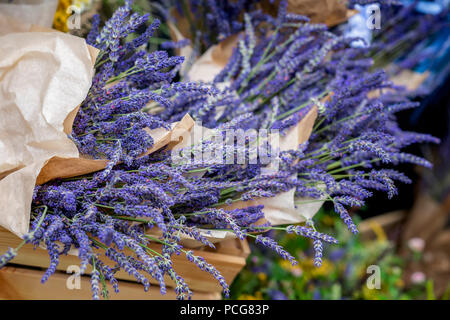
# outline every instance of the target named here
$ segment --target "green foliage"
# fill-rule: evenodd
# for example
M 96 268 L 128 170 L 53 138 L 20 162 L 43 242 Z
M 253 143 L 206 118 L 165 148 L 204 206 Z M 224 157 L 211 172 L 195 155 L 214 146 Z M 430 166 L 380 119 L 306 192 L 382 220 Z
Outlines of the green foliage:
M 402 300 L 432 298 L 432 288 L 427 290 L 424 284 L 406 288 L 402 279 L 404 262 L 395 252 L 391 242 L 387 240 L 382 232 L 378 231 L 377 240 L 363 241 L 360 236 L 355 237 L 349 233 L 346 227 L 338 218 L 333 218 L 322 210 L 316 220 L 321 222 L 318 226 L 325 232 L 339 239 L 339 245 L 325 247 L 323 265 L 317 269 L 313 264 L 313 253 L 308 251 L 311 246 L 309 240 L 280 233 L 273 234 L 280 244 L 300 260 L 299 266 L 292 267 L 288 262 L 281 259 L 262 248 L 252 244 L 252 253 L 248 260 L 248 264 L 231 286 L 232 299 L 367 299 L 384 300 L 389 299 Z M 367 285 L 367 279 L 372 275 L 366 271 L 370 265 L 377 265 L 380 269 L 380 289 L 370 289 Z

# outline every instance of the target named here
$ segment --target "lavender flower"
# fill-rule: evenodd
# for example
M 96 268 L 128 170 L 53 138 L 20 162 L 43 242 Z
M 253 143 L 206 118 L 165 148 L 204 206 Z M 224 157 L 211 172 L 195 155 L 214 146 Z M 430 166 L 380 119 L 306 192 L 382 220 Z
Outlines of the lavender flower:
M 273 239 L 259 235 L 255 237 L 255 243 L 259 243 L 268 248 L 274 251 L 278 254 L 284 259 L 288 260 L 292 265 L 296 265 L 298 263 L 295 258 L 286 251 L 278 244 Z

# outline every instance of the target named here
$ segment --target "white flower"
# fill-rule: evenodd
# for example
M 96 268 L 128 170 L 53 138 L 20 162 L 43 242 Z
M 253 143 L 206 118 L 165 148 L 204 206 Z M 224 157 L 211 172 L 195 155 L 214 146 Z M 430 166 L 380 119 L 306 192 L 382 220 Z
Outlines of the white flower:
M 425 273 L 418 271 L 412 274 L 410 278 L 412 283 L 416 284 L 420 284 L 424 282 L 426 279 Z
M 411 250 L 418 252 L 422 252 L 425 246 L 425 242 L 422 238 L 416 237 L 415 237 L 408 240 L 408 245 Z

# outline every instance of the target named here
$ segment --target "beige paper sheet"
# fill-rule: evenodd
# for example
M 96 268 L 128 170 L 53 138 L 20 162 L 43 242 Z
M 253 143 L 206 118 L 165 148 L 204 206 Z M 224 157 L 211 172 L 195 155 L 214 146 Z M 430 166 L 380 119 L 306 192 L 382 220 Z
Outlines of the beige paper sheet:
M 52 26 L 54 17 L 58 3 L 58 0 L 15 0 L 8 3 L 0 3 L 0 13 L 6 16 L 12 17 L 17 22 L 21 24 L 33 24 L 48 27 Z M 2 32 L 2 24 L 0 21 L 0 35 Z
M 339 0 L 289 0 L 287 9 L 289 13 L 290 12 L 308 16 L 313 23 L 324 23 L 330 27 L 337 25 L 346 21 L 355 13 L 354 10 L 348 10 L 345 1 Z
M 211 47 L 198 59 L 195 62 L 191 67 L 187 75 L 189 81 L 196 81 L 211 82 L 221 71 L 227 64 L 233 52 L 233 48 L 237 46 L 239 39 L 239 35 L 237 34 L 229 37 L 222 41 L 218 44 Z
M 308 16 L 312 23 L 325 23 L 329 28 L 345 22 L 358 11 L 351 9 L 347 9 L 347 5 L 346 1 L 340 0 L 288 0 L 288 4 L 287 11 L 293 13 Z M 276 15 L 281 1 L 278 0 L 271 4 L 268 0 L 262 0 L 261 6 L 265 12 L 269 13 L 274 16 Z
M 185 59 L 181 67 L 180 72 L 181 74 L 185 74 L 186 71 L 188 66 L 188 61 L 191 57 L 194 52 L 192 45 L 188 45 L 176 50 L 177 55 L 185 57 Z M 169 29 L 171 37 L 174 41 L 180 41 L 186 39 L 184 36 L 177 27 L 176 25 L 169 21 L 167 24 L 168 24 Z
M 408 69 L 404 69 L 394 76 L 393 75 L 390 79 L 395 85 L 404 87 L 409 91 L 414 91 L 418 89 L 426 79 L 430 76 L 430 72 L 428 70 L 422 73 L 419 73 Z
M 90 87 L 93 74 L 93 65 L 95 58 L 83 39 L 58 32 L 19 32 L 0 35 L 0 174 L 9 171 L 0 181 L 0 224 L 20 237 L 28 232 L 32 195 L 36 179 L 42 167 L 51 157 L 78 158 L 78 149 L 64 132 L 64 124 L 67 118 L 84 99 Z M 18 31 L 23 31 L 31 28 L 22 26 Z

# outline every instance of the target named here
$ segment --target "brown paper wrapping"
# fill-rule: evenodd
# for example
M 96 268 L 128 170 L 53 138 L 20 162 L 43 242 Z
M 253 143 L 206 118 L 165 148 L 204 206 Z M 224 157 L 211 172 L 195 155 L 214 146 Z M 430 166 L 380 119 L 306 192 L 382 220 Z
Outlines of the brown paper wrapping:
M 233 35 L 222 41 L 218 44 L 211 47 L 192 65 L 187 75 L 188 79 L 191 81 L 200 81 L 209 82 L 214 80 L 214 79 L 221 71 L 226 65 L 231 57 L 234 47 L 236 47 L 239 40 L 239 34 Z
M 280 151 L 295 150 L 299 147 L 299 145 L 307 141 L 311 135 L 314 124 L 316 119 L 318 115 L 318 110 L 316 106 L 313 106 L 309 112 L 302 118 L 297 125 L 291 128 L 287 131 L 285 136 L 280 137 Z
M 215 48 L 212 52 L 211 55 L 212 59 L 217 65 L 222 66 L 222 68 L 226 66 L 233 53 L 233 49 L 238 46 L 237 45 L 239 40 L 240 34 L 236 34 L 228 37 L 215 46 Z
M 174 18 L 175 24 L 171 21 L 168 21 L 169 30 L 171 38 L 176 41 L 178 41 L 185 38 L 192 39 L 191 32 L 191 27 L 188 21 L 188 19 L 183 16 L 179 14 L 178 10 L 176 8 L 172 8 L 170 11 L 170 16 Z
M 423 83 L 430 75 L 430 71 L 426 71 L 422 73 L 419 73 L 409 69 L 404 69 L 392 76 L 388 79 L 395 85 L 404 87 L 407 91 L 412 92 L 418 89 Z M 386 93 L 392 91 L 396 91 L 388 88 L 386 89 L 379 89 L 368 92 L 368 98 L 375 98 L 379 97 L 382 93 Z M 395 65 L 389 65 L 386 69 L 396 69 Z
M 396 75 L 390 78 L 390 79 L 395 85 L 399 86 L 403 86 L 409 91 L 416 91 L 429 76 L 431 72 L 427 71 L 420 73 L 407 69 L 405 69 L 401 71 Z
M 358 11 L 347 9 L 346 1 L 342 0 L 289 0 L 288 3 L 287 11 L 293 13 L 303 15 L 308 17 L 312 23 L 324 23 L 329 27 L 333 27 L 346 21 Z M 277 9 L 279 5 L 279 1 L 277 1 L 273 4 L 271 4 L 266 0 L 262 2 L 262 6 L 265 11 L 276 16 Z
M 187 114 L 178 122 L 172 124 L 172 129 L 166 132 L 160 137 L 158 137 L 151 149 L 147 151 L 144 155 L 150 154 L 162 148 L 167 145 L 168 149 L 172 149 L 176 145 L 177 145 L 183 141 L 185 137 L 189 134 L 190 130 L 194 127 L 195 122 L 189 114 Z M 160 136 L 157 133 L 161 132 L 161 129 L 154 130 L 149 130 L 151 137 Z
M 193 49 L 191 45 L 184 46 L 183 48 L 177 50 L 177 55 L 184 56 L 185 60 L 182 65 L 180 73 L 183 75 L 188 71 L 187 76 L 190 81 L 212 81 L 217 74 L 226 66 L 232 54 L 233 49 L 237 44 L 240 36 L 237 34 L 229 37 L 208 49 L 200 58 L 196 60 L 189 70 L 187 70 L 187 64 L 193 53 Z M 178 21 L 177 25 L 169 21 L 168 26 L 170 31 L 171 37 L 174 41 L 180 41 L 190 37 L 188 33 L 187 34 L 188 27 L 184 26 L 184 18 L 180 17 Z M 183 26 L 183 33 L 180 31 L 179 26 Z
M 182 65 L 180 71 L 181 74 L 184 74 L 186 72 L 187 64 L 188 60 L 190 59 L 194 52 L 192 45 L 188 45 L 176 50 L 177 55 L 185 57 L 185 60 Z M 189 37 L 182 34 L 176 25 L 169 21 L 170 22 L 167 22 L 172 40 L 175 41 L 180 41 L 185 39 Z
M 1 29 L 0 44 L 0 217 L 0 225 L 20 236 L 24 235 L 28 230 L 33 190 L 38 174 L 46 162 L 53 157 L 66 158 L 78 158 L 78 151 L 75 145 L 67 136 L 64 123 L 85 97 L 91 85 L 95 51 L 89 48 L 83 39 L 58 32 L 24 32 L 43 30 L 29 25 L 21 25 L 16 29 L 17 24 L 7 24 L 12 20 L 1 16 L 0 21 L 4 26 L 6 22 L 8 27 Z
M 289 13 L 290 12 L 305 15 L 309 17 L 313 23 L 324 23 L 328 26 L 331 27 L 347 21 L 349 17 L 349 10 L 347 9 L 345 1 L 339 0 L 289 0 L 287 9 Z
M 87 174 L 98 171 L 103 169 L 107 166 L 108 162 L 107 160 L 98 160 L 79 158 L 63 158 L 56 156 L 49 159 L 41 170 L 36 180 L 36 184 L 40 185 L 55 179 L 58 178 L 70 178 Z
M 101 159 L 90 159 L 82 157 L 76 158 L 68 158 L 54 157 L 48 160 L 37 177 L 36 184 L 39 185 L 58 178 L 70 178 L 88 174 L 102 170 L 107 166 L 109 160 Z M 180 121 L 173 124 L 173 128 L 169 130 L 162 128 L 146 131 L 151 135 L 154 140 L 154 145 L 148 151 L 141 155 L 141 157 L 152 153 L 168 145 L 169 145 L 169 149 L 181 139 L 194 125 L 193 119 L 187 114 Z

